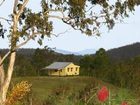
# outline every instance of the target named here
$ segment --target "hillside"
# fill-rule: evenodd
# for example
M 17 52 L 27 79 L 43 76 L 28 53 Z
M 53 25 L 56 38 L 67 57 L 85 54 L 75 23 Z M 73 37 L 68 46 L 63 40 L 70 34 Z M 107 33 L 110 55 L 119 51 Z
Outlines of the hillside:
M 22 49 L 18 49 L 17 52 L 19 54 L 21 54 L 27 56 L 33 55 L 33 54 L 35 51 L 35 49 L 29 48 L 20 48 Z M 8 49 L 0 49 L 0 52 L 2 53 L 6 53 L 10 50 Z
M 108 50 L 107 53 L 112 59 L 121 60 L 129 59 L 137 56 L 140 56 L 140 43 L 138 42 L 136 43 L 124 46 L 121 47 Z M 57 51 L 53 50 L 49 50 L 52 51 L 57 55 L 74 55 L 75 53 L 75 56 L 80 55 L 85 55 L 86 53 L 91 54 L 93 53 L 91 52 L 95 53 L 95 50 L 88 49 L 90 50 L 88 51 L 89 50 L 84 50 L 80 52 L 78 52 L 76 53 L 63 50 L 55 50 Z M 22 48 L 24 49 L 19 49 L 17 50 L 18 54 L 23 54 L 21 55 L 29 56 L 33 55 L 36 49 L 28 48 Z M 0 49 L 0 53 L 1 52 L 5 53 L 8 52 L 8 49 Z
M 135 44 L 128 45 L 113 49 L 107 51 L 107 53 L 110 57 L 111 58 L 117 60 L 124 60 L 136 57 L 136 56 L 140 56 L 140 43 L 133 43 Z

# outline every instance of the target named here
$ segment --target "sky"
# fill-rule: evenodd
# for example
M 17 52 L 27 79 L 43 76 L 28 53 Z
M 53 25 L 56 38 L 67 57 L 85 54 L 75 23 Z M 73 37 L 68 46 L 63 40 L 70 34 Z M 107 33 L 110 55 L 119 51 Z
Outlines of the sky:
M 61 49 L 64 50 L 71 51 L 75 52 L 87 49 L 93 49 L 98 50 L 99 48 L 103 48 L 107 50 L 123 46 L 137 42 L 140 42 L 140 7 L 137 7 L 133 15 L 132 13 L 129 18 L 124 19 L 124 22 L 122 23 L 117 23 L 113 29 L 109 31 L 106 28 L 101 31 L 101 33 L 102 33 L 100 37 L 94 36 L 96 35 L 90 36 L 88 36 L 72 29 L 71 30 L 69 26 L 57 21 L 58 20 L 53 20 L 55 21 L 54 26 L 55 24 L 54 33 L 57 34 L 62 33 L 68 30 L 66 33 L 62 34 L 57 37 L 53 36 L 50 38 L 43 41 L 43 45 L 41 46 L 37 43 L 33 41 L 31 41 L 27 44 L 22 47 L 25 48 L 42 48 L 45 46 L 47 46 L 51 48 Z M 12 9 L 13 1 L 11 0 L 7 0 L 0 8 L 0 17 L 2 16 L 6 16 L 6 17 L 11 13 Z M 29 7 L 34 8 L 35 11 L 39 9 L 40 4 L 39 0 L 30 0 L 29 4 L 28 5 Z M 5 39 L 0 38 L 0 48 L 8 48 L 9 44 L 9 41 Z

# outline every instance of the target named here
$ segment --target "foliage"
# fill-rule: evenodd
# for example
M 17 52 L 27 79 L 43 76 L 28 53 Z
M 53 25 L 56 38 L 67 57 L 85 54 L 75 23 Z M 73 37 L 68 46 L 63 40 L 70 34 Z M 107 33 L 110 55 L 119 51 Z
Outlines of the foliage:
M 138 87 L 140 86 L 139 81 L 140 79 L 138 75 L 140 71 L 139 72 L 140 64 L 140 57 L 138 56 L 130 59 L 118 61 L 116 63 L 116 60 L 112 61 L 112 59 L 110 59 L 108 55 L 104 50 L 99 49 L 93 57 L 93 55 L 85 56 L 80 60 L 81 71 L 82 75 L 94 76 L 103 80 L 111 83 L 117 86 L 132 89 L 133 91 L 137 91 L 137 93 L 139 93 L 139 89 Z M 100 52 L 101 50 L 101 54 Z M 102 52 L 103 51 L 103 54 Z M 88 75 L 89 74 L 91 75 Z
M 132 89 L 138 93 L 140 92 L 139 88 L 138 88 L 140 84 L 139 80 L 140 80 L 138 73 L 139 75 L 140 61 L 140 57 L 138 56 L 134 58 L 129 59 L 122 61 L 122 60 L 117 62 L 114 60 L 110 59 L 108 55 L 105 50 L 101 49 L 98 50 L 95 55 L 86 55 L 82 57 L 83 56 L 65 55 L 59 54 L 54 52 L 50 50 L 44 49 L 38 49 L 35 51 L 36 50 L 31 50 L 32 54 L 26 54 L 24 55 L 19 52 L 17 58 L 14 74 L 15 77 L 24 76 L 33 76 L 38 75 L 38 69 L 40 75 L 46 75 L 43 70 L 42 72 L 40 69 L 50 64 L 55 61 L 71 61 L 75 63 L 80 64 L 80 75 L 93 76 L 94 76 L 103 80 L 111 83 L 116 85 L 116 86 L 129 88 Z M 102 52 L 103 50 L 103 53 L 99 53 L 100 51 Z M 24 52 L 24 51 L 23 49 L 21 52 Z M 27 52 L 29 51 L 25 51 L 25 52 Z M 39 59 L 41 58 L 42 60 Z M 39 67 L 38 65 L 39 63 Z
M 137 57 L 125 60 L 123 60 L 116 62 L 116 60 L 114 60 L 110 59 L 108 54 L 107 54 L 105 50 L 101 49 L 99 49 L 96 53 L 95 55 L 86 55 L 82 57 L 83 56 L 65 55 L 59 54 L 54 52 L 50 50 L 44 49 L 38 49 L 35 51 L 36 50 L 31 50 L 32 54 L 26 54 L 28 51 L 26 50 L 25 56 L 19 52 L 17 58 L 14 74 L 15 77 L 24 76 L 34 76 L 38 75 L 37 69 L 38 71 L 39 69 L 39 74 L 42 75 L 46 75 L 43 70 L 42 72 L 40 69 L 50 64 L 55 61 L 71 61 L 75 63 L 80 64 L 80 75 L 89 76 L 94 76 L 103 80 L 111 83 L 116 85 L 116 86 L 129 88 L 132 89 L 138 93 L 140 93 L 139 87 L 140 83 L 139 81 L 140 79 L 138 74 L 139 74 L 140 62 L 140 58 L 138 55 Z M 102 53 L 98 53 L 101 51 L 100 50 L 104 52 Z M 24 50 L 20 51 L 23 52 L 24 52 Z M 42 60 L 39 59 L 41 58 Z M 39 67 L 38 65 L 39 63 Z
M 38 42 L 41 46 L 42 42 L 42 39 L 44 39 L 44 36 L 50 37 L 51 33 L 53 30 L 53 22 L 48 19 L 51 18 L 55 18 L 59 19 L 64 22 L 64 23 L 69 25 L 73 28 L 82 32 L 88 35 L 92 35 L 97 34 L 95 35 L 100 35 L 99 31 L 101 26 L 104 24 L 109 28 L 107 29 L 111 29 L 114 27 L 116 19 L 117 20 L 129 16 L 129 12 L 131 12 L 135 11 L 135 6 L 139 6 L 140 2 L 139 0 L 132 0 L 118 1 L 112 2 L 105 0 L 100 1 L 96 0 L 51 0 L 47 2 L 46 0 L 41 0 L 41 6 L 42 10 L 37 12 L 33 12 L 31 8 L 23 7 L 24 1 L 18 1 L 18 3 L 15 8 L 16 8 L 13 15 L 12 13 L 11 15 L 11 19 L 13 19 L 14 14 L 16 14 L 23 8 L 23 13 L 22 11 L 20 15 L 18 22 L 20 26 L 17 31 L 16 34 L 17 34 L 16 39 L 15 41 L 19 41 L 21 37 L 24 40 L 28 39 L 30 36 L 33 40 L 38 34 L 39 38 Z M 3 27 L 1 23 L 0 24 L 0 36 L 4 37 L 5 29 L 3 29 Z M 62 13 L 62 16 L 52 15 L 51 16 L 51 12 L 58 12 Z M 11 33 L 10 36 L 12 36 L 12 26 L 9 32 Z M 97 6 L 100 10 L 100 12 L 96 11 Z M 10 22 L 10 18 L 5 21 Z
M 108 70 L 110 63 L 109 58 L 104 49 L 102 48 L 98 50 L 95 55 L 85 55 L 80 61 L 80 65 L 82 69 L 83 67 L 82 73 L 85 74 L 89 73 L 89 76 L 103 77 L 102 78 L 105 76 L 105 72 Z
M 22 98 L 30 92 L 31 84 L 30 85 L 27 81 L 23 81 L 19 83 L 14 86 L 9 96 L 6 101 L 6 105 L 14 105 L 16 102 L 22 100 L 20 99 L 24 99 Z
M 9 64 L 8 70 L 3 70 L 3 67 L 1 70 L 0 74 L 2 78 L 1 78 L 0 82 L 2 86 L 0 87 L 1 97 L 0 104 L 1 104 L 6 101 L 6 97 L 10 83 L 14 68 L 16 56 L 16 50 L 27 43 L 32 39 L 34 40 L 37 39 L 39 44 L 42 45 L 42 41 L 46 35 L 47 38 L 48 37 L 55 34 L 53 34 L 53 22 L 49 19 L 55 18 L 72 27 L 73 29 L 81 31 L 81 32 L 90 36 L 95 35 L 99 36 L 100 34 L 100 28 L 103 24 L 104 25 L 110 30 L 114 27 L 116 21 L 129 16 L 128 14 L 129 12 L 133 12 L 135 10 L 135 6 L 139 6 L 140 2 L 139 0 L 132 0 L 118 1 L 120 0 L 113 2 L 113 3 L 107 0 L 54 0 L 45 1 L 47 0 L 41 0 L 41 6 L 42 10 L 40 10 L 33 12 L 31 8 L 27 8 L 27 3 L 28 5 L 29 0 L 14 0 L 13 7 L 13 11 L 7 19 L 4 17 L 0 17 L 1 21 L 0 22 L 0 35 L 3 39 L 4 38 L 5 30 L 2 23 L 4 21 L 8 22 L 9 25 L 7 29 L 8 33 L 9 33 L 6 38 L 10 39 L 9 40 L 9 44 L 10 48 L 8 53 L 0 60 L 0 65 L 3 66 L 4 61 L 10 54 L 9 62 L 8 66 Z M 100 7 L 99 13 L 96 9 L 98 5 Z M 58 12 L 62 15 L 52 15 L 56 13 L 57 13 Z M 3 0 L 1 4 L 0 5 L 1 6 L 5 0 Z M 7 75 L 5 79 L 5 74 Z
M 4 38 L 4 34 L 6 31 L 3 27 L 3 26 L 0 21 L 0 37 Z
M 21 76 L 32 76 L 36 75 L 36 71 L 34 69 L 36 68 L 32 65 L 31 60 L 31 59 L 21 54 L 17 54 L 17 59 L 15 63 L 15 68 L 14 66 L 15 70 L 13 75 L 14 77 Z
M 107 88 L 110 92 L 110 95 L 109 100 L 108 99 L 105 103 L 105 105 L 108 105 L 108 102 L 110 100 L 111 105 L 121 105 L 122 102 L 125 101 L 132 104 L 133 105 L 138 105 L 136 101 L 133 100 L 131 100 L 136 98 L 132 91 L 130 90 L 119 88 L 110 84 L 105 83 L 96 79 L 93 77 L 84 76 L 82 77 L 30 77 L 14 78 L 13 81 L 14 83 L 22 80 L 26 80 L 31 81 L 32 85 L 32 95 L 31 95 L 23 101 L 29 101 L 27 100 L 32 99 L 32 104 L 35 105 L 103 105 L 101 104 L 103 103 L 99 102 L 97 94 L 101 89 L 103 86 L 107 86 Z M 22 104 L 25 105 L 29 105 L 27 104 Z

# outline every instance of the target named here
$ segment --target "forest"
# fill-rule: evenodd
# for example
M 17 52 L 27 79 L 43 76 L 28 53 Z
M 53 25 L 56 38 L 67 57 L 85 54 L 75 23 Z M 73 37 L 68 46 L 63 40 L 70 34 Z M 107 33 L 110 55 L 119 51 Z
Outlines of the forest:
M 93 55 L 89 55 L 79 56 L 71 54 L 70 55 L 66 55 L 58 53 L 48 48 L 49 49 L 38 49 L 40 48 L 34 49 L 19 49 L 17 52 L 17 59 L 15 65 L 13 76 L 14 77 L 43 76 L 47 76 L 47 72 L 41 69 L 55 61 L 59 61 L 63 62 L 64 61 L 73 62 L 76 64 L 80 65 L 80 75 L 83 76 L 91 76 L 95 77 L 104 81 L 123 88 L 127 88 L 132 89 L 140 93 L 140 89 L 138 88 L 140 85 L 140 75 L 139 77 L 140 69 L 140 43 L 136 43 L 118 48 L 117 48 L 106 51 L 104 50 L 106 49 L 101 48 L 94 54 Z M 7 51 L 6 49 L 2 49 L 2 54 L 3 54 Z M 7 68 L 7 63 L 5 63 L 4 67 Z

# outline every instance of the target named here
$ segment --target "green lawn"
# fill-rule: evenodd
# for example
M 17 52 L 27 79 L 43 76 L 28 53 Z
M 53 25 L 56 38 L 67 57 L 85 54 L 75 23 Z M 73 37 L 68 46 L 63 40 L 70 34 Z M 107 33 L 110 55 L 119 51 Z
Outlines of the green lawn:
M 90 88 L 96 89 L 96 91 L 90 94 L 89 97 L 93 95 L 91 94 L 96 94 L 98 90 L 100 87 L 104 85 L 107 86 L 110 91 L 110 95 L 111 105 L 120 105 L 119 103 L 124 100 L 128 101 L 132 104 L 130 105 L 137 105 L 135 100 L 132 99 L 136 99 L 131 91 L 130 91 L 126 89 L 122 89 L 115 87 L 114 86 L 103 82 L 96 79 L 92 77 L 82 77 L 76 76 L 78 77 L 28 77 L 18 78 L 14 78 L 12 84 L 15 84 L 20 81 L 25 80 L 29 81 L 32 85 L 32 91 L 33 97 L 34 97 L 39 101 L 41 102 L 45 100 L 49 100 L 49 102 L 52 98 L 55 102 L 57 99 L 57 105 L 73 105 L 74 102 L 70 101 L 72 97 L 72 99 L 72 100 L 75 99 L 75 101 L 77 101 L 76 99 L 78 99 L 77 96 L 80 94 L 84 95 L 86 94 L 81 92 L 83 92 L 90 91 L 91 93 Z M 96 95 L 93 98 L 93 102 L 96 98 L 97 99 Z M 83 104 L 79 102 L 77 105 L 83 105 Z M 47 104 L 50 105 L 55 105 L 53 104 Z M 92 103 L 88 105 L 93 105 Z M 62 100 L 63 100 L 63 102 L 59 101 Z M 76 97 L 77 98 L 73 98 L 74 97 Z M 97 105 L 99 104 L 94 104 Z M 46 103 L 45 105 L 47 105 Z M 107 103 L 106 105 L 108 105 Z M 92 99 L 91 100 L 92 102 Z

